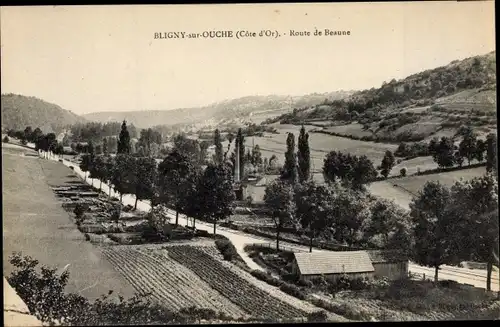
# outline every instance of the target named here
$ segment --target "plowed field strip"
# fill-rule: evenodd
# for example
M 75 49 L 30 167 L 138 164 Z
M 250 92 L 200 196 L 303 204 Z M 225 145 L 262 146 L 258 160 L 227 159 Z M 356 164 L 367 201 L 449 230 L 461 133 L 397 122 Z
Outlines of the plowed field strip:
M 175 298 L 166 292 L 160 292 L 157 288 L 162 286 L 162 283 L 155 277 L 149 274 L 150 269 L 146 269 L 141 265 L 134 262 L 134 260 L 130 260 L 130 256 L 120 250 L 113 253 L 114 255 L 114 263 L 117 267 L 122 266 L 122 268 L 118 270 L 130 278 L 131 282 L 134 287 L 139 286 L 139 289 L 143 289 L 147 293 L 151 293 L 151 296 L 160 303 L 167 305 L 173 309 L 179 309 L 178 302 Z M 113 262 L 113 259 L 109 260 Z
M 174 260 L 168 257 L 166 251 L 157 250 L 153 252 L 147 253 L 139 251 L 143 257 L 148 257 L 157 264 L 156 269 L 165 276 L 169 276 L 175 284 L 175 288 L 183 290 L 186 294 L 191 295 L 188 300 L 195 303 L 198 307 L 208 307 L 217 311 L 222 311 L 227 313 L 234 317 L 245 316 L 244 311 L 242 310 L 204 282 L 202 282 L 198 276 Z
M 203 280 L 241 308 L 245 310 L 252 315 L 273 319 L 287 319 L 304 317 L 307 313 L 271 296 L 267 293 L 257 288 L 252 284 L 240 277 L 211 257 L 207 255 L 202 251 L 190 246 L 177 246 L 167 248 L 170 257 L 193 271 Z
M 120 247 L 113 247 L 102 250 L 110 261 L 116 268 L 137 290 L 141 294 L 151 293 L 152 298 L 156 301 L 167 306 L 169 309 L 177 310 L 191 306 L 196 306 L 200 308 L 207 308 L 212 309 L 218 312 L 220 311 L 237 318 L 245 315 L 244 311 L 225 298 L 216 291 L 199 279 L 199 277 L 177 262 L 165 256 L 157 255 L 152 256 L 150 253 L 145 253 L 132 248 Z

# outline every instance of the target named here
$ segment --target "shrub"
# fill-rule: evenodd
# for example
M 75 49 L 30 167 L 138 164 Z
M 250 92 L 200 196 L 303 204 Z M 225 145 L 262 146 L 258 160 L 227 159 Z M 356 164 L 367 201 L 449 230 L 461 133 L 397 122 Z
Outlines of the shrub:
M 287 283 L 285 283 L 280 286 L 280 290 L 286 293 L 302 300 L 305 300 L 306 296 L 307 295 L 303 292 L 302 292 L 300 288 L 295 285 Z
M 90 237 L 88 233 L 85 233 L 84 236 L 86 240 L 86 241 L 90 241 Z
M 224 260 L 229 261 L 230 261 L 236 258 L 238 254 L 236 249 L 230 240 L 224 239 L 218 239 L 214 242 L 216 246 L 223 256 Z
M 403 177 L 405 177 L 407 173 L 407 169 L 405 168 L 401 168 L 400 172 L 400 176 Z
M 351 288 L 351 282 L 347 276 L 347 275 L 344 274 L 339 278 L 335 284 L 337 290 L 347 290 Z
M 322 287 L 326 287 L 328 284 L 327 280 L 323 277 L 325 276 L 319 276 L 312 278 L 312 280 L 311 280 L 314 286 Z
M 314 311 L 316 312 L 312 312 L 307 315 L 307 321 L 310 322 L 326 322 L 327 318 L 327 315 L 325 311 Z
M 75 207 L 74 211 L 73 211 L 76 217 L 77 221 L 79 221 L 83 218 L 83 214 L 89 210 L 88 206 L 80 203 L 78 203 Z
M 281 280 L 273 277 L 269 274 L 260 270 L 252 270 L 250 273 L 255 277 L 260 280 L 264 281 L 269 284 L 278 287 L 283 285 L 284 283 L 285 282 Z
M 9 143 L 10 140 L 8 136 L 5 136 L 2 141 L 4 143 Z
M 119 221 L 121 211 L 120 204 L 117 204 L 119 205 L 113 207 L 111 210 L 110 215 L 111 213 L 111 219 L 117 222 Z
M 300 286 L 301 286 L 305 287 L 310 288 L 314 286 L 313 282 L 309 280 L 299 279 L 297 284 Z

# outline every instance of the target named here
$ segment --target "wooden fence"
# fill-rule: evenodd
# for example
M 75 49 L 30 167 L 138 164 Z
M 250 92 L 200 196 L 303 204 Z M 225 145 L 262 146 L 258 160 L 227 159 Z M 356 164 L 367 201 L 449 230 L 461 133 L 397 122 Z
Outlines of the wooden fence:
M 309 251 L 296 248 L 282 245 L 279 246 L 280 251 L 291 252 L 295 253 L 302 252 L 302 253 L 309 252 Z M 276 249 L 276 243 L 252 243 L 250 245 L 256 248 L 265 248 Z

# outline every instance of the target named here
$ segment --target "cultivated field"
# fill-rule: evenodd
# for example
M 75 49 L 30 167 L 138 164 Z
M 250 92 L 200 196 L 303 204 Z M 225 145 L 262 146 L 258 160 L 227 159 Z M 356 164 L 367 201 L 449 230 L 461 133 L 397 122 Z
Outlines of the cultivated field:
M 397 145 L 360 141 L 318 133 L 309 133 L 309 140 L 312 171 L 319 172 L 322 170 L 324 158 L 328 152 L 335 150 L 344 152 L 348 152 L 355 155 L 365 155 L 375 163 L 378 164 L 382 159 L 386 150 L 396 151 Z M 264 137 L 247 137 L 245 143 L 246 149 L 250 150 L 254 144 L 259 146 L 263 156 L 269 158 L 273 155 L 276 155 L 281 166 L 284 162 L 284 154 L 286 150 L 286 143 L 287 133 L 294 133 L 296 145 L 301 126 L 281 124 L 272 125 L 277 128 L 280 134 L 265 134 Z M 305 125 L 306 130 L 309 131 L 318 127 L 309 125 Z M 225 141 L 222 146 L 227 150 L 227 141 Z
M 352 124 L 333 126 L 327 127 L 322 130 L 324 130 L 328 132 L 332 132 L 337 133 L 343 135 L 356 137 L 360 138 L 366 136 L 372 136 L 375 134 L 369 130 L 367 130 L 363 129 L 363 125 L 358 123 L 352 123 Z
M 275 321 L 281 319 L 286 319 L 301 318 L 306 316 L 306 312 L 296 308 L 287 303 L 281 301 L 258 288 L 248 281 L 240 277 L 216 260 L 202 251 L 192 246 L 178 246 L 169 248 L 168 252 L 170 257 L 187 267 L 197 274 L 200 278 L 224 296 L 253 316 L 261 317 Z
M 192 306 L 212 309 L 216 311 L 221 311 L 235 318 L 249 316 L 242 309 L 228 300 L 190 270 L 171 258 L 167 251 L 125 246 L 113 246 L 103 248 L 103 252 L 116 269 L 133 285 L 140 294 L 145 295 L 150 293 L 152 299 L 170 309 L 175 310 Z
M 474 168 L 434 174 L 415 176 L 411 176 L 403 178 L 398 178 L 370 183 L 369 188 L 370 192 L 374 195 L 393 200 L 401 206 L 407 208 L 413 197 L 416 194 L 421 190 L 427 181 L 438 181 L 447 186 L 450 187 L 457 181 L 461 179 L 468 180 L 483 175 L 486 171 L 485 167 L 478 167 Z
M 13 268 L 8 261 L 10 254 L 18 251 L 39 260 L 40 264 L 58 268 L 61 272 L 65 266 L 69 271 L 70 277 L 67 290 L 71 292 L 79 293 L 90 299 L 95 299 L 111 290 L 117 295 L 121 295 L 126 298 L 134 294 L 134 289 L 122 278 L 105 259 L 99 250 L 85 240 L 84 236 L 78 230 L 48 186 L 56 184 L 63 184 L 67 175 L 72 171 L 57 162 L 46 160 L 36 159 L 36 152 L 23 148 L 13 150 L 13 146 L 2 144 L 3 212 L 3 252 L 4 276 L 9 276 Z M 29 160 L 27 155 L 34 155 Z

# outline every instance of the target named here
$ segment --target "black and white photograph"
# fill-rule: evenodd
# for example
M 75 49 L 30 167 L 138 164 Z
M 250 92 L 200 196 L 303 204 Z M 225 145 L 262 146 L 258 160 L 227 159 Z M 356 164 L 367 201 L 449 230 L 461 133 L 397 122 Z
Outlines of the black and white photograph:
M 0 6 L 3 272 L 4 327 L 55 326 L 334 323 L 402 321 L 483 321 L 500 319 L 495 1 L 403 1 L 397 2 L 140 5 Z

